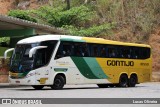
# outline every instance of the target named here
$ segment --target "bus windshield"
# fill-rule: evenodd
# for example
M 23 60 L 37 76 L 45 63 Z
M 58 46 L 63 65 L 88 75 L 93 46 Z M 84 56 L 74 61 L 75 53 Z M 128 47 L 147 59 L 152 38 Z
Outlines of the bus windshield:
M 30 70 L 31 70 L 31 69 L 33 66 L 33 58 L 29 58 L 29 53 L 30 49 L 34 47 L 39 46 L 39 44 L 37 43 L 33 43 L 31 44 L 20 44 L 16 45 L 15 51 L 12 56 L 10 66 L 10 70 L 14 72 L 24 72 L 27 70 L 25 69 Z
M 57 41 L 51 40 L 49 41 L 43 41 L 39 43 L 25 44 L 17 44 L 14 52 L 11 59 L 10 67 L 10 71 L 13 72 L 18 73 L 29 72 L 29 71 L 43 66 L 49 63 L 50 60 L 53 52 L 56 45 Z M 43 49 L 38 49 L 35 54 L 32 58 L 29 58 L 29 53 L 30 49 L 34 48 L 32 47 L 36 47 L 39 46 L 47 46 L 47 48 Z

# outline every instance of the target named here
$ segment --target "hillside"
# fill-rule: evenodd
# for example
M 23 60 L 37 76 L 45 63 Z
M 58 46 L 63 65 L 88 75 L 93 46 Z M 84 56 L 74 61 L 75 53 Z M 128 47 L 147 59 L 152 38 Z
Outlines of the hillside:
M 0 14 L 7 14 L 8 12 L 9 11 L 13 9 L 20 9 L 24 10 L 31 9 L 35 9 L 42 5 L 48 4 L 49 2 L 49 0 L 0 0 Z
M 156 29 L 150 36 L 148 43 L 151 45 L 152 49 L 152 53 L 153 57 L 152 55 L 153 59 L 153 67 L 152 67 L 154 72 L 153 73 L 153 78 L 152 76 L 154 82 L 155 81 L 160 81 L 160 27 Z
M 60 15 L 65 15 L 60 17 L 63 19 L 66 14 L 71 14 L 75 17 L 72 11 L 77 12 L 75 7 L 81 7 L 79 6 L 84 5 L 87 7 L 82 7 L 82 11 L 83 18 L 79 17 L 85 22 L 80 22 L 76 20 L 74 24 L 74 22 L 70 22 L 68 27 L 67 25 L 67 30 L 70 30 L 70 34 L 76 35 L 77 34 L 88 36 L 102 37 L 108 39 L 131 42 L 141 43 L 145 43 L 151 45 L 152 49 L 153 61 L 153 80 L 156 81 L 160 81 L 160 0 L 133 0 L 135 1 L 129 0 L 113 0 L 115 1 L 109 0 L 72 0 L 71 5 L 71 11 L 67 10 L 66 11 L 58 10 L 60 12 L 61 12 L 59 16 L 56 16 L 59 18 Z M 35 10 L 39 7 L 43 5 L 49 5 L 54 7 L 59 10 L 59 4 L 60 5 L 64 6 L 65 2 L 64 1 L 66 0 L 61 0 L 64 2 L 59 2 L 56 0 L 0 0 L 0 14 L 8 14 L 9 11 L 14 9 L 27 10 Z M 38 22 L 48 24 L 52 26 L 60 27 L 64 27 L 63 22 L 64 24 L 64 20 L 58 19 L 60 20 L 60 24 L 56 22 L 53 20 L 45 21 L 48 19 L 42 18 L 40 19 L 38 15 L 37 14 L 39 12 L 46 16 L 50 18 L 51 17 L 46 14 L 44 14 L 44 10 L 47 12 L 52 12 L 50 11 L 46 9 L 42 8 L 40 9 L 42 10 L 38 10 L 37 9 L 36 14 L 31 13 L 31 16 L 38 17 Z M 94 11 L 95 16 L 92 16 L 89 21 L 88 19 L 87 21 L 88 15 L 87 17 L 88 13 L 93 13 Z M 88 6 L 92 11 L 87 10 Z M 84 13 L 83 14 L 83 10 L 88 12 Z M 102 24 L 107 23 L 107 25 L 102 26 L 104 25 Z M 117 23 L 115 24 L 112 26 L 112 23 Z M 54 8 L 52 11 L 56 11 L 55 10 Z M 68 23 L 66 20 L 65 24 Z M 78 10 L 81 11 L 81 8 Z M 79 18 L 78 14 L 76 14 L 78 17 Z M 108 23 L 111 24 L 111 25 L 108 25 Z M 98 32 L 93 32 L 93 31 L 97 31 Z M 65 17 L 66 18 L 70 16 Z M 53 13 L 48 13 L 51 14 Z

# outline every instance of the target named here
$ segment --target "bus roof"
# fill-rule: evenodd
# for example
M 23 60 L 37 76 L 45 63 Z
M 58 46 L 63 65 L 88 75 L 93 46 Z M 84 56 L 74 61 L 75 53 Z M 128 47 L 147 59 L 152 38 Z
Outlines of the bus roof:
M 149 47 L 150 49 L 150 45 L 144 44 L 132 43 L 124 42 L 109 40 L 101 38 L 96 38 L 84 37 L 83 39 L 87 41 L 85 42 L 92 43 L 96 43 L 105 44 L 118 45 L 131 46 L 145 47 Z
M 132 46 L 145 47 L 149 47 L 150 49 L 150 46 L 145 44 L 132 43 L 122 42 L 118 41 L 108 40 L 101 38 L 85 37 L 76 36 L 62 35 L 42 35 L 40 36 L 35 36 L 23 39 L 17 42 L 19 43 L 16 44 L 23 44 L 34 43 L 50 40 L 58 40 L 65 41 L 80 42 L 92 43 L 105 44 L 119 45 Z

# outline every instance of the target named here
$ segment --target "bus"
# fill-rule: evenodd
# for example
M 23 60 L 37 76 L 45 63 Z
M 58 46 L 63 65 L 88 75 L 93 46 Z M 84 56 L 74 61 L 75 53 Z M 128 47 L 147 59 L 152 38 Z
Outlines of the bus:
M 64 85 L 77 84 L 97 84 L 99 88 L 104 88 L 109 86 L 128 87 L 135 87 L 136 84 L 150 81 L 151 79 L 152 60 L 151 56 L 151 46 L 144 44 L 128 43 L 116 41 L 108 40 L 102 38 L 82 37 L 78 36 L 60 35 L 40 35 L 23 39 L 17 42 L 15 48 L 12 48 L 5 51 L 4 56 L 6 58 L 8 52 L 13 51 L 13 53 L 10 59 L 10 63 L 9 80 L 10 84 L 23 85 L 29 85 L 36 89 L 41 89 L 45 86 L 48 86 L 56 90 L 63 89 Z

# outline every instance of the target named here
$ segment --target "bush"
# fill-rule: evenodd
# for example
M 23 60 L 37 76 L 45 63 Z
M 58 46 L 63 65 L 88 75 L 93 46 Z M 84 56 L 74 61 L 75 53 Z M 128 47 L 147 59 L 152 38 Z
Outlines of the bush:
M 37 20 L 29 15 L 30 12 L 29 11 L 19 10 L 13 10 L 9 11 L 8 15 L 14 17 L 19 18 L 25 20 L 32 21 L 33 22 L 37 22 Z
M 87 7 L 83 6 L 78 7 L 74 7 L 69 10 L 65 10 L 64 8 L 60 7 L 55 8 L 48 6 L 44 6 L 40 8 L 39 9 L 34 11 L 33 13 L 35 17 L 39 18 L 39 20 L 46 21 L 51 25 L 53 26 L 60 27 L 64 26 L 65 25 L 74 25 L 78 26 L 85 22 L 90 20 L 93 15 L 94 12 L 90 11 Z
M 32 11 L 31 14 L 32 16 L 36 17 L 37 21 L 38 19 L 40 23 L 45 23 L 50 24 L 48 23 L 49 21 L 50 20 L 54 20 L 58 21 L 59 17 L 58 19 L 58 15 L 62 10 L 63 12 L 63 7 L 60 7 L 54 8 L 50 6 L 43 6 L 37 9 Z
M 69 34 L 79 36 L 83 36 L 94 37 L 100 35 L 100 34 L 105 32 L 105 33 L 109 35 L 110 32 L 113 27 L 114 29 L 115 24 L 113 23 L 107 24 L 109 23 L 101 25 L 97 26 L 99 25 L 95 26 L 97 25 L 87 28 L 79 28 L 79 29 L 73 26 L 64 26 L 62 27 L 69 30 Z
M 0 38 L 0 46 L 4 46 L 4 47 L 9 45 L 10 39 L 9 37 L 4 37 Z

